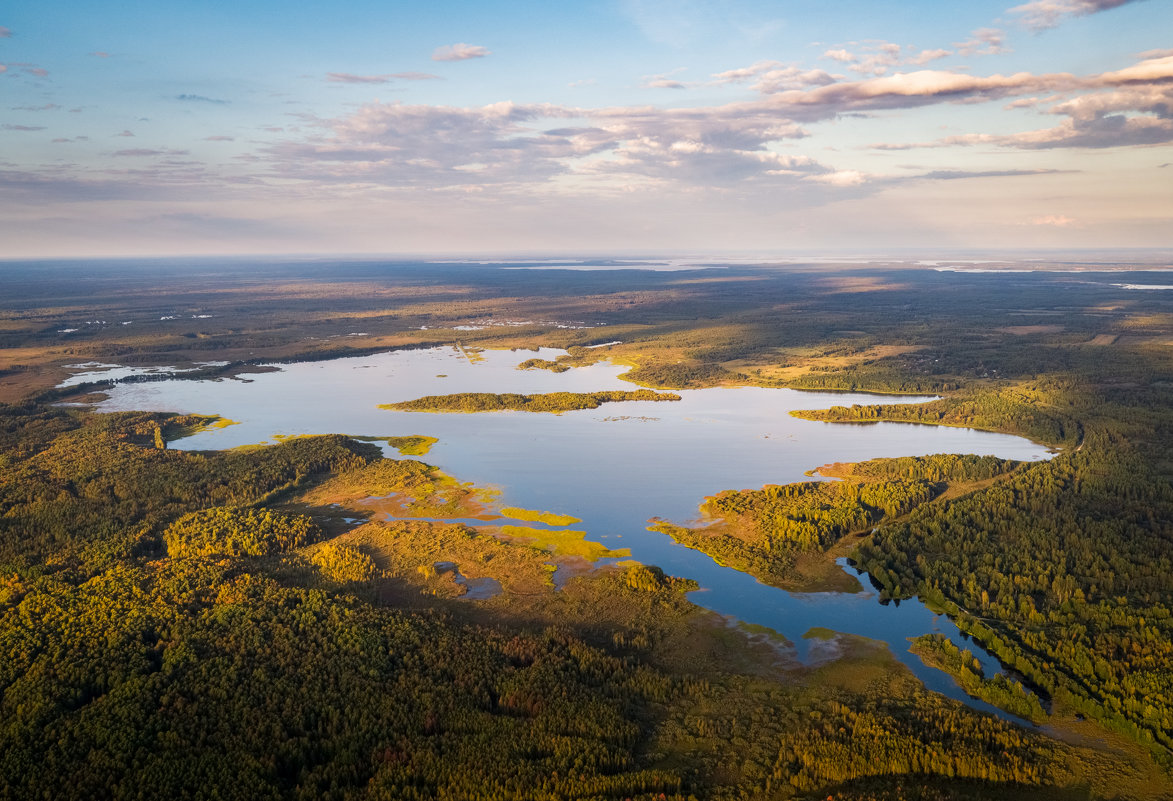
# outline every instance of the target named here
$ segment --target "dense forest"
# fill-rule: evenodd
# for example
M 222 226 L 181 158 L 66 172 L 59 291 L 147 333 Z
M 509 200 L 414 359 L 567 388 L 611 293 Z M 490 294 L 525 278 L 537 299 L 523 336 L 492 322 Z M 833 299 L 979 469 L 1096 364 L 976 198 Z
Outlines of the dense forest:
M 1173 493 L 1167 483 L 1154 480 L 1149 462 L 1119 436 L 1090 429 L 1081 449 L 1020 469 L 1012 478 L 980 494 L 915 511 L 905 522 L 882 528 L 858 547 L 857 559 L 894 599 L 916 593 L 946 606 L 962 627 L 1061 705 L 1165 749 L 1173 747 L 1173 618 L 1170 611 L 1173 571 Z
M 1013 788 L 1037 784 L 1075 788 L 1093 758 L 926 693 L 874 646 L 861 644 L 836 667 L 900 688 L 895 697 L 817 680 L 787 689 L 771 680 L 657 657 L 672 640 L 721 651 L 674 620 L 700 620 L 681 593 L 692 586 L 640 564 L 584 577 L 559 594 L 550 589 L 523 614 L 478 615 L 436 600 L 396 603 L 403 581 L 424 591 L 436 580 L 411 567 L 435 557 L 377 523 L 372 536 L 394 537 L 373 550 L 349 541 L 314 542 L 327 535 L 310 518 L 268 506 L 317 497 L 357 497 L 366 489 L 432 498 L 437 488 L 462 487 L 418 462 L 382 459 L 366 446 L 338 437 L 299 438 L 263 448 L 199 454 L 156 448 L 152 431 L 175 431 L 191 422 L 169 415 L 92 415 L 63 410 L 7 409 L 1 413 L 7 435 L 3 492 L 6 579 L 0 597 L 0 638 L 7 658 L 0 665 L 0 787 L 5 797 L 129 798 L 173 795 L 227 798 L 794 798 L 835 783 L 858 782 L 863 798 L 877 776 L 910 775 L 927 791 L 956 776 Z M 540 549 L 468 534 L 464 545 L 504 553 L 490 560 L 540 565 L 551 557 Z M 61 527 L 81 497 L 89 500 L 91 516 Z M 119 482 L 96 467 L 117 458 Z M 412 536 L 425 538 L 438 524 L 417 523 Z M 106 519 L 115 537 L 85 522 Z M 259 483 L 243 495 L 241 475 Z M 52 455 L 53 473 L 36 470 Z
M 923 457 L 902 457 L 835 466 L 835 475 L 844 480 L 834 483 L 811 481 L 739 491 L 727 490 L 705 500 L 699 510 L 709 524 L 693 529 L 658 520 L 652 527 L 682 544 L 707 553 L 722 564 L 749 573 L 761 581 L 785 588 L 813 588 L 803 583 L 802 555 L 827 553 L 850 533 L 863 533 L 881 521 L 898 518 L 952 488 L 970 487 L 1011 471 L 1017 463 L 988 456 L 940 454 Z

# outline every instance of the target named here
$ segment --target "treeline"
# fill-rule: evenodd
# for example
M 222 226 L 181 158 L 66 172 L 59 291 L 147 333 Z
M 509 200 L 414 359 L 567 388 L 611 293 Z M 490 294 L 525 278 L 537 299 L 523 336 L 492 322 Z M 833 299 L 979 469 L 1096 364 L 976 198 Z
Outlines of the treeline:
M 855 422 L 886 420 L 969 426 L 1020 434 L 1069 450 L 1045 463 L 1023 465 L 1005 479 L 964 498 L 923 506 L 899 523 L 882 526 L 852 555 L 891 598 L 918 595 L 947 610 L 960 626 L 1051 699 L 1058 713 L 1085 715 L 1149 745 L 1167 768 L 1173 761 L 1173 689 L 1171 640 L 1173 509 L 1173 407 L 1168 389 L 1173 375 L 1168 349 L 1159 345 L 1168 335 L 1167 303 L 1110 321 L 1086 310 L 1066 310 L 1061 320 L 1069 333 L 1027 333 L 1034 329 L 1059 329 L 1057 317 L 1022 320 L 1010 338 L 991 332 L 968 342 L 935 333 L 928 348 L 892 361 L 911 375 L 922 373 L 980 378 L 952 397 L 918 406 L 860 406 L 799 414 L 810 419 Z
M 702 388 L 714 386 L 720 383 L 745 378 L 740 374 L 729 370 L 717 363 L 689 363 L 685 362 L 671 363 L 655 362 L 639 366 L 621 375 L 620 378 L 637 384 L 661 388 L 676 389 Z
M 975 482 L 987 480 L 1014 470 L 1022 463 L 989 455 L 980 456 L 971 454 L 934 454 L 926 456 L 882 458 L 845 465 L 841 472 L 831 473 L 855 479 L 890 479 L 925 480 L 936 483 L 945 482 Z
M 576 410 L 597 408 L 604 403 L 630 401 L 680 401 L 681 396 L 670 393 L 660 393 L 649 390 L 630 391 L 603 391 L 583 393 L 561 392 L 528 395 L 520 394 L 466 393 L 423 397 L 408 401 L 380 405 L 379 408 L 396 411 L 451 412 L 471 413 L 510 410 L 519 411 L 557 413 Z
M 10 551 L 0 576 L 0 797 L 115 798 L 168 795 L 225 798 L 476 797 L 508 799 L 587 798 L 683 799 L 684 773 L 657 768 L 638 751 L 655 717 L 652 707 L 680 694 L 678 681 L 630 659 L 616 658 L 561 630 L 502 631 L 454 621 L 443 613 L 399 611 L 314 587 L 359 589 L 380 577 L 371 556 L 356 546 L 326 542 L 301 555 L 291 550 L 320 535 L 311 520 L 262 506 L 308 477 L 356 478 L 350 486 L 400 487 L 428 496 L 457 482 L 418 462 L 382 460 L 376 448 L 339 437 L 298 438 L 273 446 L 223 453 L 183 453 L 154 448 L 154 432 L 192 423 L 165 415 L 88 415 L 62 411 L 7 415 L 4 427 L 22 447 L 4 450 L 4 518 Z M 84 548 L 153 537 L 160 529 L 169 551 L 106 548 L 102 560 L 83 561 Z M 235 494 L 254 505 L 198 507 Z M 92 502 L 91 519 L 77 513 L 81 498 Z M 54 526 L 75 515 L 59 542 Z M 649 591 L 673 591 L 664 577 Z
M 959 388 L 959 382 L 938 376 L 924 375 L 910 375 L 908 369 L 885 359 L 839 368 L 816 366 L 807 373 L 786 381 L 785 386 L 796 389 L 839 391 L 861 391 L 918 394 L 953 391 Z
M 1037 736 L 917 688 L 904 673 L 877 694 L 788 686 L 760 678 L 730 676 L 708 679 L 674 677 L 638 658 L 588 644 L 561 626 L 535 630 L 477 625 L 427 610 L 410 612 L 373 605 L 354 596 L 282 584 L 237 562 L 175 559 L 115 569 L 78 585 L 47 577 L 22 585 L 19 598 L 0 601 L 0 630 L 8 657 L 0 666 L 0 790 L 11 797 L 128 798 L 163 795 L 231 799 L 481 798 L 514 801 L 788 798 L 861 777 L 903 786 L 970 778 L 992 795 L 1017 784 L 1064 786 L 1074 781 L 1065 755 Z M 653 569 L 633 568 L 607 585 L 608 594 L 664 592 L 669 580 Z M 617 651 L 633 653 L 628 638 L 619 637 Z
M 1009 388 L 976 390 L 924 404 L 897 404 L 834 406 L 829 409 L 796 411 L 791 414 L 805 419 L 829 422 L 908 422 L 947 425 L 1015 433 L 1049 445 L 1076 445 L 1082 436 L 1082 426 L 1066 408 L 1060 393 L 1048 387 L 1023 385 Z
M 925 663 L 950 673 L 970 696 L 986 701 L 1024 719 L 1040 722 L 1046 719 L 1046 713 L 1038 697 L 1025 688 L 1021 683 L 999 673 L 992 677 L 986 677 L 980 663 L 969 650 L 962 650 L 941 634 L 926 634 L 914 639 L 910 650 L 920 656 Z

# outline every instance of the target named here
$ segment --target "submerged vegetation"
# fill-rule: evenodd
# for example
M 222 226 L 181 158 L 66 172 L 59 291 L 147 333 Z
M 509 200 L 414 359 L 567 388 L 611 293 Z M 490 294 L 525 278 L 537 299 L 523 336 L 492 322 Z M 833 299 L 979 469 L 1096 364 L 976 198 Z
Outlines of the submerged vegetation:
M 594 409 L 605 403 L 631 401 L 680 401 L 680 395 L 649 390 L 621 391 L 571 392 L 561 392 L 527 395 L 519 394 L 467 393 L 423 397 L 408 401 L 379 405 L 381 409 L 400 411 L 473 413 L 510 410 L 515 411 L 558 413 L 577 410 Z

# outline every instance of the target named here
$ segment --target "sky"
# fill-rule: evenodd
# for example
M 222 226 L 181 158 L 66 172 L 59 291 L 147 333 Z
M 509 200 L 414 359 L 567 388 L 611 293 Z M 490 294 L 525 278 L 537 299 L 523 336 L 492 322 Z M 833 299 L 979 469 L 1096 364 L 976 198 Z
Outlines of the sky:
M 764 254 L 806 251 L 925 249 L 1173 248 L 1173 3 L 1169 0 L 725 0 L 599 0 L 595 2 L 400 2 L 396 0 L 182 0 L 39 0 L 0 5 L 0 259 L 137 255 L 266 254 Z

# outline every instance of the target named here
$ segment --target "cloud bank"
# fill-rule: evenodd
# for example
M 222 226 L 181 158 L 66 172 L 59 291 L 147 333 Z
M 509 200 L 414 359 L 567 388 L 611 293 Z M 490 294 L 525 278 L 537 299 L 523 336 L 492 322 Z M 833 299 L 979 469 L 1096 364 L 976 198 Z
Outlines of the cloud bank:
M 1140 0 L 1033 0 L 1030 2 L 1011 8 L 1008 13 L 1017 16 L 1026 27 L 1038 31 L 1056 27 L 1067 17 L 1085 16 L 1119 7 L 1131 2 L 1136 2 Z

